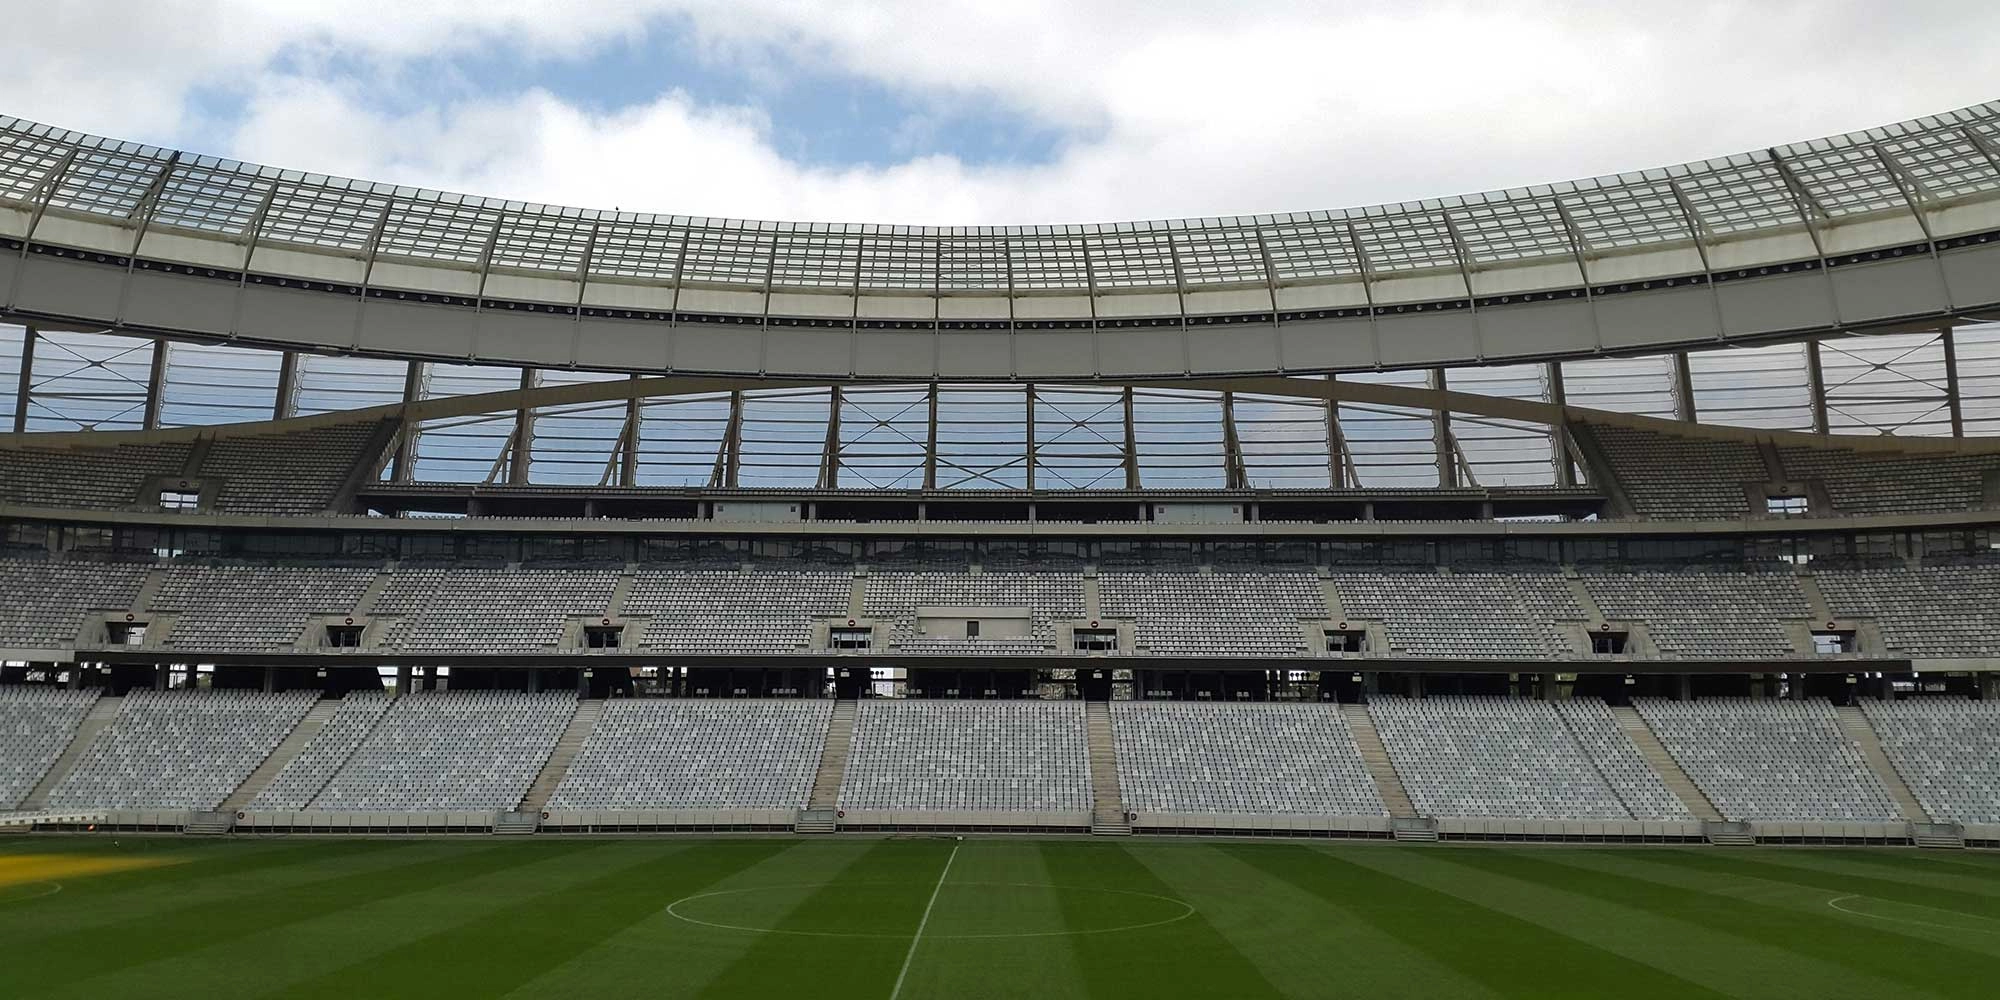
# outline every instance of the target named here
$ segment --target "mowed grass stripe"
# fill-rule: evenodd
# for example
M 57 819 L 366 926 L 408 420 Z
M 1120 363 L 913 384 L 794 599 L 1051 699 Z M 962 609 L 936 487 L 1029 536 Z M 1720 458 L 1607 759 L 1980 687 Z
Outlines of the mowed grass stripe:
M 115 996 L 145 996 L 157 991 L 161 983 L 172 983 L 189 996 L 259 997 L 400 946 L 409 934 L 383 932 L 383 928 L 406 928 L 421 933 L 458 925 L 506 904 L 572 885 L 618 863 L 612 854 L 630 849 L 608 841 L 579 850 L 550 850 L 521 864 L 415 893 L 388 894 L 360 905 L 214 944 L 194 935 L 182 952 L 142 965 L 75 982 L 43 993 L 50 1000 Z M 460 852 L 481 846 L 477 841 L 455 845 Z M 255 962 L 245 962 L 245 955 L 259 956 Z
M 1061 901 L 1038 844 L 1005 840 L 967 840 L 962 845 L 904 985 L 900 999 L 953 998 L 960 1000 L 1031 997 L 1041 1000 L 1082 1000 L 1088 996 L 1073 954 L 1060 938 L 1046 935 L 1064 931 L 1065 921 Z M 1019 937 L 963 936 L 1018 933 Z
M 1983 866 L 1952 866 L 1934 865 L 1911 853 L 1895 854 L 1810 849 L 1763 852 L 1758 856 L 1760 860 L 1855 878 L 1887 878 L 1916 887 L 1927 886 L 2000 898 L 2000 870 Z
M 1198 908 L 1192 917 L 1142 932 L 1082 935 L 1065 939 L 1083 978 L 1088 996 L 1095 998 L 1139 998 L 1168 996 L 1242 998 L 1282 996 L 1255 965 L 1211 925 L 1199 910 L 1201 900 L 1188 900 Z M 1055 885 L 1096 886 L 1175 897 L 1175 891 L 1133 855 L 1136 850 L 1118 844 L 1065 841 L 1044 843 L 1041 848 L 1045 865 Z M 1119 905 L 1102 894 L 1072 893 L 1061 896 L 1066 924 L 1074 928 L 1102 927 L 1115 922 L 1102 908 Z
M 1296 885 L 1251 866 L 1219 844 L 1190 841 L 1135 847 L 1132 852 L 1185 900 L 1198 901 L 1203 916 L 1283 994 L 1301 997 L 1342 996 L 1385 998 L 1409 995 L 1413 989 L 1425 1000 L 1492 1000 L 1497 994 L 1456 970 L 1438 965 L 1422 952 Z
M 799 902 L 773 924 L 776 929 L 803 933 L 766 933 L 701 991 L 701 997 L 752 998 L 793 994 L 824 1000 L 839 998 L 887 998 L 921 916 L 952 847 L 951 840 L 886 841 L 876 844 L 842 868 L 827 872 L 819 888 L 803 889 Z M 822 934 L 880 935 L 848 937 Z
M 1243 845 L 1232 848 L 1240 857 L 1273 876 L 1303 887 L 1429 955 L 1434 961 L 1478 981 L 1502 996 L 1540 998 L 1699 998 L 1728 996 L 1685 978 L 1614 953 L 1520 917 L 1498 911 L 1358 864 L 1334 853 L 1296 845 Z
M 1563 854 L 1536 849 L 1512 851 L 1461 849 L 1437 853 L 1451 864 L 1666 918 L 1684 929 L 1667 937 L 1638 944 L 1681 954 L 1685 963 L 1737 981 L 1729 990 L 1743 996 L 1863 997 L 1959 995 L 1965 980 L 1931 970 L 1921 951 L 1931 943 L 1894 936 L 1866 948 L 1855 947 L 1855 926 L 1829 910 L 1823 913 L 1698 890 L 1566 862 L 1592 859 L 1587 852 Z M 1982 977 L 1994 972 L 1987 956 L 1941 947 L 1943 962 L 1961 962 Z M 1768 962 L 1730 944 L 1734 941 L 1777 950 L 1796 958 L 1794 963 Z
M 553 1000 L 572 997 L 599 1000 L 609 997 L 638 996 L 676 998 L 697 996 L 717 975 L 761 939 L 761 935 L 699 926 L 671 915 L 662 907 L 606 936 L 587 949 L 520 985 L 507 996 L 524 1000 Z M 825 879 L 825 872 L 843 867 L 872 845 L 865 841 L 832 838 L 785 842 L 786 849 L 728 875 L 704 888 L 703 892 L 772 886 L 793 886 Z M 632 841 L 657 845 L 658 841 Z
M 170 852 L 156 846 L 140 853 L 142 857 L 175 859 L 175 864 L 149 869 L 110 873 L 63 882 L 64 892 L 35 901 L 32 910 L 20 905 L 0 905 L 0 938 L 14 947 L 59 934 L 154 916 L 170 919 L 171 913 L 203 902 L 325 877 L 352 859 L 393 857 L 396 848 L 409 846 L 391 841 L 294 843 L 274 849 L 260 843 L 237 853 L 226 842 L 190 843 Z M 98 840 L 86 842 L 100 854 L 123 854 Z
M 1841 874 L 1754 859 L 1722 852 L 1678 851 L 1673 856 L 1677 862 L 1708 872 L 1746 878 L 1754 878 L 1822 889 L 1832 896 L 1855 894 L 1967 915 L 1985 922 L 2000 921 L 2000 899 L 1971 892 L 1912 885 L 1901 881 Z
M 454 884 L 532 860 L 539 845 L 521 843 L 474 850 L 426 852 L 420 859 L 390 867 L 358 868 L 306 883 L 216 900 L 172 911 L 169 918 L 139 918 L 45 939 L 8 965 L 17 983 L 42 989 L 143 965 L 187 950 L 192 939 L 210 946 L 359 906 L 383 898 Z
M 282 998 L 359 997 L 383 998 L 498 997 L 682 896 L 786 849 L 782 841 L 713 841 L 686 847 L 668 844 L 635 856 L 588 881 L 547 891 L 496 909 L 463 924 L 410 939 L 389 952 L 365 958 L 273 994 Z M 440 955 L 469 956 L 441 971 L 438 960 Z
M 1453 845 L 1422 852 L 1344 851 L 1349 860 L 1492 910 L 1517 917 L 1597 948 L 1661 970 L 1723 994 L 1770 1000 L 1868 1000 L 1906 995 L 1904 984 L 1864 976 L 1851 969 L 1689 921 L 1614 894 L 1577 892 L 1574 884 L 1541 878 L 1534 856 L 1547 850 L 1539 846 L 1522 851 L 1485 845 Z

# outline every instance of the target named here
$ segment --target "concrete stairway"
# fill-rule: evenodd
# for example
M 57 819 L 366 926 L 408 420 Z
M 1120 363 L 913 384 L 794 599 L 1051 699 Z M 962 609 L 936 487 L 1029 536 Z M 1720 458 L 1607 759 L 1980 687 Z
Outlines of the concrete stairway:
M 1122 798 L 1111 718 L 1108 702 L 1092 701 L 1086 704 L 1086 726 L 1093 797 L 1093 810 L 1090 831 L 1093 835 L 1128 836 L 1132 833 Z
M 45 809 L 50 793 L 77 764 L 97 734 L 115 718 L 122 706 L 123 698 L 105 697 L 96 702 L 79 725 L 69 745 L 40 781 L 19 804 L 18 811 L 33 812 Z
M 539 828 L 539 812 L 516 811 L 497 813 L 489 833 L 496 836 L 523 836 L 535 834 Z
M 1640 752 L 1642 757 L 1669 790 L 1675 794 L 1694 817 L 1705 822 L 1719 822 L 1724 819 L 1710 800 L 1681 768 L 1636 710 L 1630 706 L 1612 706 L 1612 712 L 1620 727 Z
M 1379 794 L 1393 819 L 1416 819 L 1418 815 L 1390 759 L 1364 704 L 1341 704 L 1340 710 L 1357 743 L 1363 761 L 1376 785 Z
M 839 793 L 852 745 L 858 703 L 852 699 L 842 699 L 835 702 L 830 716 L 821 758 L 809 796 L 807 808 L 801 811 L 794 831 L 802 833 L 833 833 L 837 828 L 837 807 Z
M 1932 822 L 1932 818 L 1917 799 L 1884 751 L 1877 735 L 1862 709 L 1856 706 L 1836 706 L 1835 711 L 1843 731 L 1861 752 L 1862 756 L 1897 806 L 1903 818 L 1909 822 L 1928 824 Z
M 601 699 L 579 700 L 575 712 L 517 809 L 521 813 L 538 816 L 560 783 L 604 712 L 606 702 Z
M 292 762 L 325 727 L 339 710 L 341 701 L 333 699 L 322 699 L 314 704 L 300 722 L 279 746 L 272 751 L 252 774 L 218 807 L 218 811 L 231 814 L 243 809 L 287 766 Z
M 234 813 L 222 811 L 193 811 L 183 827 L 184 835 L 203 836 L 221 836 L 230 833 L 234 826 Z

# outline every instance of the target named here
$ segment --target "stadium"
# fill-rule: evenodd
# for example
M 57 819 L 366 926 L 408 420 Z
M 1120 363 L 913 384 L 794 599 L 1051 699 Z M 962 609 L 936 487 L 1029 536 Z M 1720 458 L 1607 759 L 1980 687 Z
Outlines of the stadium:
M 969 228 L 769 223 L 537 205 L 304 173 L 0 119 L 0 616 L 0 969 L 34 995 L 1023 996 L 1986 996 L 2000 966 L 2000 464 L 2000 103 L 1848 134 L 1588 180 L 1350 210 L 1138 223 Z

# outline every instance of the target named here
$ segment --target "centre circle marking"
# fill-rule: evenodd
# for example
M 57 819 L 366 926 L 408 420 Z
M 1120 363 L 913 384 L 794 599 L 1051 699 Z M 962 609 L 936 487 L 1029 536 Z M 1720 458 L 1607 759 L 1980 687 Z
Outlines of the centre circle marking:
M 1181 908 L 1181 912 L 1162 919 L 1105 927 L 1068 930 L 949 934 L 932 932 L 925 934 L 926 939 L 962 940 L 1017 939 L 1097 935 L 1128 932 L 1164 926 L 1189 919 L 1197 913 L 1195 906 L 1181 899 L 1149 892 L 1101 887 L 1038 883 L 981 881 L 947 883 L 945 888 L 983 887 L 1043 889 L 1061 892 L 1082 892 L 1131 897 L 1167 903 Z M 901 940 L 910 937 L 911 933 L 823 931 L 749 926 L 701 919 L 680 911 L 684 905 L 707 899 L 763 892 L 801 889 L 895 887 L 922 888 L 919 883 L 897 882 L 853 882 L 849 883 L 795 883 L 716 890 L 684 896 L 669 903 L 664 910 L 668 915 L 687 923 L 717 929 L 750 933 L 829 938 L 884 939 Z

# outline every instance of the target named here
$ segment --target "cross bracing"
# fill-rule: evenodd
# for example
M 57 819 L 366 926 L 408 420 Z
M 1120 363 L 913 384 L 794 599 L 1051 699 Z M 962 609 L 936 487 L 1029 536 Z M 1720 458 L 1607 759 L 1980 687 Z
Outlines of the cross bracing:
M 437 364 L 214 347 L 109 334 L 0 327 L 0 408 L 21 432 L 101 432 L 240 423 L 413 404 L 413 418 L 380 472 L 394 481 L 558 485 L 971 490 L 1418 488 L 1571 485 L 1581 473 L 1552 409 L 1559 405 L 1720 426 L 1844 436 L 1959 439 L 2000 434 L 2000 324 L 1669 355 L 1320 377 L 1145 384 L 1002 383 L 780 384 L 775 380 L 709 380 L 717 388 L 626 391 L 650 381 L 612 373 Z

